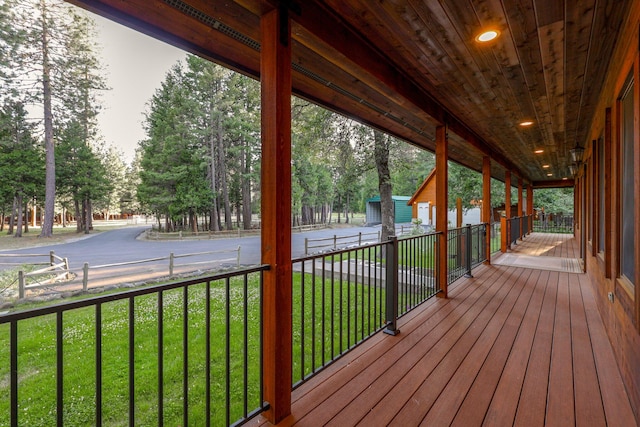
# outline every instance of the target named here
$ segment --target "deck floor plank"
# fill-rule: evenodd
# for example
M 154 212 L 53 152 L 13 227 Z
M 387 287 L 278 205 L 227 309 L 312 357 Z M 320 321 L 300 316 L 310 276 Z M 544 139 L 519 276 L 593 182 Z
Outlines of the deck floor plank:
M 569 297 L 568 274 L 560 274 L 558 284 L 558 295 L 556 304 L 555 321 L 553 332 L 553 339 L 551 355 L 551 363 L 549 377 L 549 388 L 547 406 L 546 426 L 559 426 L 574 425 L 575 421 L 574 391 L 573 382 L 573 370 L 567 368 L 572 366 L 571 323 Z
M 508 371 L 508 363 L 510 354 L 516 354 L 516 346 L 522 340 L 522 336 L 527 333 L 526 327 L 531 323 L 526 321 L 529 317 L 538 315 L 544 294 L 544 286 L 530 286 L 523 294 L 523 298 L 527 298 L 526 305 L 517 307 L 509 316 L 501 333 L 479 371 L 470 389 L 452 421 L 452 425 L 461 427 L 482 425 L 486 413 L 491 403 L 491 399 L 497 392 L 498 383 L 504 372 Z M 546 276 L 546 272 L 536 270 L 531 273 L 530 280 L 540 281 L 540 276 Z M 528 357 L 529 351 L 527 350 L 521 359 L 525 364 Z M 528 335 L 532 341 L 534 329 L 529 327 Z M 514 403 L 512 413 L 516 413 L 517 401 L 512 399 Z M 515 388 L 520 395 L 522 381 Z M 513 395 L 511 391 L 507 390 L 507 395 Z M 520 315 L 520 310 L 524 310 L 524 314 Z M 501 399 L 500 402 L 506 402 L 507 399 Z M 512 378 L 517 381 L 517 375 Z M 527 348 L 531 347 L 530 343 Z
M 514 425 L 528 426 L 535 425 L 544 425 L 550 369 L 550 356 L 552 348 L 553 331 L 557 293 L 557 285 L 559 273 L 553 272 L 549 275 L 547 287 L 532 347 L 528 364 L 526 368 L 524 382 L 518 403 Z
M 579 281 L 577 275 L 569 275 L 569 284 L 572 346 L 573 354 L 575 402 L 576 426 L 604 425 L 606 423 L 596 369 L 583 301 Z
M 507 361 L 500 377 L 494 394 L 480 397 L 488 401 L 484 414 L 483 424 L 493 426 L 512 425 L 518 406 L 518 402 L 522 389 L 528 364 L 540 317 L 549 277 L 549 271 L 541 271 L 535 286 L 534 298 L 529 306 L 511 351 L 506 355 Z M 466 411 L 471 412 L 477 409 L 473 401 L 469 401 L 471 408 Z M 467 415 L 462 425 L 469 421 Z M 458 414 L 462 417 L 466 413 L 462 411 Z
M 435 425 L 439 423 L 450 425 L 462 404 L 468 397 L 469 392 L 483 366 L 487 363 L 496 363 L 495 360 L 487 360 L 494 348 L 500 348 L 500 353 L 507 353 L 515 337 L 516 333 L 533 291 L 533 287 L 523 285 L 533 276 L 539 275 L 539 271 L 527 271 L 522 274 L 492 318 L 470 351 L 465 355 L 465 359 L 446 386 L 438 398 L 438 405 L 433 405 L 422 421 L 426 425 Z M 494 391 L 493 384 L 498 382 L 493 378 L 476 383 L 483 388 L 482 393 L 491 395 Z M 514 322 L 513 315 L 519 319 Z
M 399 320 L 400 335 L 394 337 L 379 333 L 342 357 L 292 392 L 292 414 L 278 426 L 361 425 L 369 427 L 383 425 L 408 425 L 505 426 L 509 425 L 636 426 L 634 415 L 593 295 L 588 275 L 487 264 L 474 270 L 474 278 L 463 278 L 450 286 L 449 299 L 431 299 Z M 546 236 L 534 233 L 518 244 L 516 250 L 540 256 L 576 256 L 579 252 L 574 240 L 564 235 Z M 270 425 L 263 417 L 257 417 L 247 425 Z
M 498 310 L 508 298 L 519 293 L 518 287 L 506 286 L 501 284 L 500 288 L 478 314 L 473 316 L 470 323 L 464 325 L 465 329 L 461 335 L 455 337 L 455 341 L 442 341 L 442 353 L 434 355 L 424 362 L 429 365 L 430 371 L 427 375 L 419 378 L 415 375 L 407 376 L 414 382 L 420 382 L 420 386 L 405 404 L 390 423 L 394 425 L 411 425 L 412 421 L 422 420 L 438 399 L 447 384 L 452 378 L 474 346 L 483 332 L 491 329 L 488 325 Z M 513 279 L 517 284 L 522 271 L 518 271 L 515 275 L 501 276 L 500 280 L 507 283 Z M 404 386 L 400 385 L 400 389 L 404 391 Z
M 391 366 L 375 364 L 376 376 L 370 375 L 370 386 L 349 403 L 330 423 L 334 425 L 355 425 L 358 421 L 366 425 L 372 417 L 378 422 L 385 422 L 385 418 L 393 414 L 392 407 L 400 408 L 406 401 L 405 394 L 418 388 L 423 380 L 446 354 L 451 347 L 474 321 L 486 304 L 490 303 L 496 288 L 505 285 L 498 278 L 505 273 L 497 271 L 495 275 L 489 275 L 487 280 L 478 280 L 472 298 L 468 298 L 452 310 L 449 315 L 429 330 L 425 328 L 417 344 L 423 347 L 412 353 L 401 353 L 392 355 Z M 339 391 L 353 396 L 352 386 Z M 401 393 L 393 390 L 401 390 Z M 384 398 L 384 404 L 380 403 Z M 373 405 L 373 410 L 369 410 Z

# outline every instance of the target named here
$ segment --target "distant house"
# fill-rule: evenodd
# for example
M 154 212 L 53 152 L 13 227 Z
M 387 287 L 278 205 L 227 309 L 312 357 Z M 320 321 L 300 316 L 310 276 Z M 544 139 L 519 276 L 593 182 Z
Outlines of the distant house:
M 436 226 L 436 194 L 435 167 L 426 178 L 411 198 L 408 200 L 407 205 L 412 207 L 412 218 L 416 218 L 421 220 L 424 226 Z M 479 207 L 474 207 L 463 212 L 462 224 L 476 224 L 481 222 L 481 212 Z M 456 210 L 448 210 L 448 221 L 455 227 L 457 220 Z
M 407 203 L 410 197 L 406 196 L 392 196 L 393 204 L 394 202 L 395 223 L 410 223 L 412 218 L 412 212 L 411 208 Z M 381 200 L 379 195 L 367 200 L 366 205 L 366 225 L 372 225 L 381 224 L 382 220 L 381 211 Z
M 431 225 L 435 226 L 435 217 L 436 219 L 435 208 L 436 192 L 435 167 L 426 178 L 411 198 L 408 200 L 407 205 L 412 207 L 412 218 L 416 218 L 421 220 L 423 225 Z

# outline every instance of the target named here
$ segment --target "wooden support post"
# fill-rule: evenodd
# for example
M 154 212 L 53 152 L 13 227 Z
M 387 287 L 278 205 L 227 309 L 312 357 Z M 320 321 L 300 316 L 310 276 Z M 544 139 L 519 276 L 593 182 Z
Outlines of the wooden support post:
M 491 225 L 492 221 L 491 194 L 491 160 L 489 156 L 483 156 L 483 192 L 482 215 L 482 222 L 487 223 L 486 234 L 486 239 L 485 243 L 486 247 L 486 259 L 485 264 L 490 264 L 491 260 L 491 249 L 492 229 Z
M 518 213 L 517 211 L 517 216 L 522 217 L 523 215 L 523 182 L 522 178 L 518 178 L 518 203 L 517 207 Z
M 269 422 L 276 424 L 289 415 L 291 411 L 292 367 L 292 273 L 291 250 L 291 61 L 290 24 L 287 8 L 276 8 L 261 17 L 261 128 L 262 150 L 261 185 L 261 251 L 262 263 L 270 265 L 270 269 L 264 273 L 263 316 L 263 341 L 264 398 L 269 404 L 269 410 L 264 413 Z M 285 41 L 281 38 L 284 31 Z
M 527 187 L 527 207 L 528 223 L 529 225 L 528 228 L 530 234 L 533 230 L 533 190 L 532 183 L 530 182 Z
M 510 219 L 512 214 L 511 207 L 511 173 L 508 169 L 505 173 L 505 215 L 507 219 L 507 227 L 501 229 L 501 233 L 506 236 L 507 242 L 511 242 L 510 229 L 509 225 L 510 223 Z M 510 246 L 510 244 L 507 245 Z
M 438 126 L 436 130 L 436 231 L 442 233 L 439 239 L 439 251 L 437 275 L 437 281 L 442 292 L 438 293 L 438 297 L 448 298 L 448 258 L 447 243 L 448 223 L 447 219 L 448 193 L 448 151 L 447 130 L 447 126 Z

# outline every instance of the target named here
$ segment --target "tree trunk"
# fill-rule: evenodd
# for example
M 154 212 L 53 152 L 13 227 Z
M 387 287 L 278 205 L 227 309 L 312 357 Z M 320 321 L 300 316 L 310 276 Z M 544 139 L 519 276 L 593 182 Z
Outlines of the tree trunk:
M 251 189 L 251 182 L 249 174 L 251 169 L 250 162 L 250 154 L 248 148 L 246 148 L 242 154 L 242 182 L 241 186 L 242 190 L 242 205 L 243 227 L 246 230 L 251 229 L 252 223 Z
M 93 230 L 93 214 L 92 203 L 91 199 L 87 197 L 87 202 L 86 200 L 87 208 L 87 216 L 86 222 L 87 224 L 86 231 L 88 234 L 88 231 Z
M 349 219 L 350 201 L 350 197 L 347 193 L 346 199 L 345 210 L 345 222 L 347 225 L 350 221 Z
M 50 77 L 51 69 L 49 55 L 49 46 L 47 22 L 48 18 L 44 12 L 45 8 L 42 0 L 41 6 L 43 14 L 42 19 L 42 36 L 43 70 L 42 81 L 43 87 L 44 121 L 45 163 L 45 210 L 40 237 L 52 237 L 53 226 L 55 211 L 55 192 L 56 188 L 55 173 L 55 160 L 54 147 L 53 124 L 51 82 Z
M 28 201 L 25 201 L 24 206 L 25 217 L 24 222 L 24 232 L 27 233 L 29 232 L 29 225 L 30 221 L 28 205 Z
M 395 228 L 394 207 L 392 197 L 392 187 L 389 166 L 389 137 L 374 129 L 374 151 L 376 166 L 378 174 L 380 198 L 381 198 L 381 214 L 382 220 L 381 241 L 384 242 L 390 237 L 395 235 Z
M 209 171 L 210 175 L 211 189 L 213 197 L 212 198 L 212 205 L 210 211 L 210 229 L 216 232 L 220 230 L 219 226 L 218 213 L 217 199 L 216 172 L 216 167 L 215 142 L 215 136 L 212 131 L 210 142 L 211 162 Z
M 76 222 L 76 229 L 77 233 L 81 233 L 82 232 L 84 227 L 83 222 L 83 209 L 81 209 L 81 205 L 79 199 L 76 197 L 74 197 L 74 203 Z
M 14 232 L 15 223 L 16 211 L 17 211 L 15 195 L 14 197 L 9 222 L 9 226 L 7 234 L 11 236 Z
M 218 115 L 217 126 L 217 136 L 218 168 L 218 172 L 220 179 L 221 191 L 224 205 L 225 215 L 225 228 L 230 231 L 233 228 L 232 223 L 231 207 L 229 193 L 226 176 L 226 168 L 224 152 L 223 130 L 220 117 Z
M 23 210 L 22 195 L 20 191 L 15 194 L 14 200 L 14 204 L 17 209 L 17 218 L 16 231 L 14 237 L 19 238 L 17 237 L 22 237 L 23 217 Z

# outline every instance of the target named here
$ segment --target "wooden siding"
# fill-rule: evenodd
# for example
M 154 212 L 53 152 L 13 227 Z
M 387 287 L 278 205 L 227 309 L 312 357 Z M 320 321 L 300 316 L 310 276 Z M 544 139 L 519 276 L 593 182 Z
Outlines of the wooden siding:
M 471 279 L 462 279 L 449 287 L 449 299 L 434 298 L 399 320 L 400 335 L 394 337 L 377 334 L 314 378 L 293 392 L 293 413 L 278 425 L 282 426 L 349 425 L 452 425 L 467 426 L 492 425 L 548 425 L 629 426 L 637 424 L 586 275 L 488 265 L 478 268 Z M 262 418 L 250 425 L 266 424 Z

